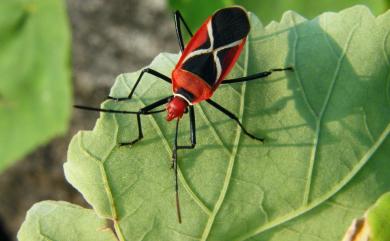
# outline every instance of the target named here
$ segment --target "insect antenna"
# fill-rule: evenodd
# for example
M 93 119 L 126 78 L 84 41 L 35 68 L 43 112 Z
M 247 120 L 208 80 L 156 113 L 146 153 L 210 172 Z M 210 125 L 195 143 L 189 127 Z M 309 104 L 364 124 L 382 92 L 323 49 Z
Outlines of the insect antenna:
M 181 223 L 181 215 L 179 198 L 178 181 L 178 171 L 177 156 L 177 152 L 178 144 L 177 146 L 178 140 L 178 132 L 179 122 L 180 118 L 178 118 L 176 124 L 175 138 L 173 151 L 172 158 L 173 165 L 175 176 L 175 184 L 176 202 L 176 206 L 177 212 L 178 222 Z

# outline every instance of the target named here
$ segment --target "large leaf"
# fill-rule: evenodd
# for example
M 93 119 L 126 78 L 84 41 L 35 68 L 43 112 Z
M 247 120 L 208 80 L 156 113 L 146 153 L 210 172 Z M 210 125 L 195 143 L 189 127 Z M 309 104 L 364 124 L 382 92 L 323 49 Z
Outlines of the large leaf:
M 2 0 L 0 7 L 0 143 L 0 171 L 10 165 L 12 161 L 20 158 L 29 151 L 53 137 L 66 131 L 68 124 L 70 112 L 70 97 L 71 93 L 69 56 L 70 50 L 70 37 L 64 2 L 60 0 Z
M 98 217 L 92 210 L 84 209 L 78 206 L 63 202 L 45 201 L 40 203 L 35 204 L 27 213 L 26 220 L 21 227 L 18 236 L 18 240 L 22 241 L 39 240 L 55 240 L 78 241 L 114 241 L 116 240 L 115 236 L 111 230 L 107 221 Z
M 207 0 L 198 0 L 194 1 L 182 0 L 168 0 L 170 6 L 172 10 L 180 10 L 184 16 L 185 19 L 191 27 L 195 28 L 199 27 L 204 20 L 210 15 L 210 13 L 220 8 L 230 6 L 235 4 L 243 6 L 257 15 L 264 24 L 274 20 L 278 20 L 283 12 L 290 10 L 296 11 L 306 17 L 312 18 L 324 11 L 337 11 L 355 4 L 366 4 L 374 13 L 378 14 L 382 13 L 389 8 L 388 0 L 376 0 L 372 1 L 356 0 L 340 0 L 336 1 L 328 0 L 315 1 L 309 0 L 301 0 L 297 1 L 285 0 L 263 0 L 259 1 L 249 0 L 215 0 L 211 1 Z
M 231 76 L 242 76 L 277 67 L 294 66 L 295 72 L 275 73 L 265 79 L 242 84 L 223 85 L 216 92 L 213 99 L 235 113 L 251 132 L 265 136 L 266 142 L 262 144 L 245 136 L 235 123 L 206 103 L 196 104 L 197 128 L 197 148 L 179 152 L 179 177 L 183 224 L 177 223 L 174 197 L 174 180 L 170 165 L 175 123 L 166 123 L 164 113 L 143 117 L 144 139 L 132 147 L 118 146 L 118 142 L 129 141 L 137 136 L 137 126 L 134 116 L 102 114 L 93 131 L 80 132 L 72 139 L 65 167 L 66 177 L 83 195 L 101 217 L 113 220 L 116 233 L 120 240 L 213 240 L 332 241 L 340 239 L 353 218 L 360 215 L 384 192 L 390 189 L 389 175 L 390 89 L 389 79 L 390 55 L 390 13 L 374 18 L 367 8 L 359 6 L 337 13 L 327 13 L 309 21 L 293 12 L 285 12 L 280 23 L 274 23 L 264 28 L 255 16 L 251 16 L 252 30 L 245 48 Z M 147 75 L 131 101 L 123 102 L 106 101 L 102 106 L 110 109 L 133 110 L 169 94 L 171 88 L 167 83 Z M 139 73 L 120 75 L 111 91 L 111 96 L 126 97 Z M 177 60 L 177 55 L 161 54 L 151 64 L 152 68 L 169 75 Z M 181 122 L 180 143 L 188 143 L 188 115 Z

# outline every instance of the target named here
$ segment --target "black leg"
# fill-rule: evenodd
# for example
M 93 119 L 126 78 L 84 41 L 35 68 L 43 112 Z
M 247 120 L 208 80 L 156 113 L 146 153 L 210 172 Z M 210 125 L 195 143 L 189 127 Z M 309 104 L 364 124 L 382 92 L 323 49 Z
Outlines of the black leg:
M 179 146 L 177 143 L 175 138 L 175 144 L 174 149 L 178 150 L 179 149 L 194 149 L 196 145 L 196 130 L 195 115 L 194 108 L 191 104 L 191 106 L 189 106 L 189 111 L 190 129 L 190 140 L 191 144 L 189 145 L 187 145 Z M 172 167 L 174 167 L 174 163 L 172 163 Z
M 140 109 L 140 113 L 144 115 L 153 114 L 153 113 L 166 111 L 166 109 L 165 108 L 161 110 L 155 111 L 151 111 L 154 109 L 157 107 L 158 107 L 167 103 L 171 100 L 173 96 L 171 95 L 167 97 L 165 97 L 144 107 Z
M 207 100 L 207 104 L 208 103 L 212 106 L 226 115 L 237 123 L 241 128 L 244 133 L 245 134 L 253 139 L 263 142 L 265 138 L 257 137 L 247 131 L 239 120 L 234 114 L 223 107 L 217 103 L 210 99 Z
M 135 139 L 129 142 L 124 142 L 118 144 L 121 146 L 127 146 L 135 144 L 137 142 L 143 138 L 142 124 L 141 119 L 140 113 L 137 113 L 137 118 L 138 134 L 138 138 Z
M 174 144 L 172 156 L 172 168 L 174 169 L 175 177 L 175 183 L 176 203 L 178 219 L 179 223 L 181 223 L 181 215 L 179 198 L 178 185 L 178 171 L 177 154 L 177 150 L 182 149 L 192 149 L 195 147 L 196 143 L 196 136 L 195 115 L 193 106 L 189 106 L 190 124 L 190 137 L 191 145 L 189 145 L 179 146 L 178 143 L 179 119 L 177 119 L 176 126 Z
M 191 148 L 194 148 L 196 144 L 196 127 L 195 116 L 194 107 L 192 105 L 189 107 L 190 123 L 190 132 Z
M 191 106 L 189 106 L 189 110 L 190 128 L 190 139 L 191 145 L 177 146 L 176 145 L 177 149 L 192 149 L 195 147 L 196 143 L 196 134 L 195 117 L 194 108 L 191 104 Z
M 128 114 L 133 114 L 137 115 L 138 136 L 139 137 L 134 140 L 129 142 L 119 143 L 119 145 L 123 146 L 128 145 L 132 145 L 134 144 L 143 138 L 142 124 L 141 119 L 141 115 L 148 115 L 156 113 L 164 112 L 166 111 L 165 109 L 157 110 L 153 110 L 153 109 L 158 107 L 167 103 L 171 100 L 172 96 L 168 96 L 161 99 L 151 104 L 144 107 L 137 111 L 129 111 L 115 110 L 98 108 L 85 106 L 78 105 L 74 105 L 75 108 L 91 111 L 105 112 L 107 113 Z
M 181 52 L 183 52 L 184 48 L 184 42 L 181 30 L 180 20 L 183 23 L 187 31 L 192 38 L 193 35 L 191 31 L 186 23 L 184 19 L 179 11 L 175 11 L 174 14 L 175 29 L 176 31 L 177 37 Z
M 89 111 L 102 112 L 108 113 L 127 114 L 141 114 L 145 115 L 163 112 L 166 111 L 165 109 L 153 111 L 151 110 L 166 103 L 168 103 L 172 96 L 168 96 L 161 99 L 149 105 L 144 107 L 137 111 L 114 110 L 110 109 L 105 109 L 93 107 L 79 105 L 75 105 L 72 107 L 79 109 L 81 109 Z
M 126 114 L 138 114 L 138 111 L 127 111 L 117 110 L 105 109 L 92 107 L 79 105 L 75 105 L 72 107 L 79 109 L 81 109 L 89 111 L 102 112 L 109 113 Z
M 168 77 L 150 68 L 146 68 L 142 70 L 129 95 L 128 96 L 128 97 L 121 98 L 117 98 L 109 96 L 108 95 L 107 99 L 112 99 L 118 101 L 122 101 L 131 99 L 134 93 L 134 92 L 142 78 L 145 73 L 148 73 L 169 83 L 171 83 L 171 79 Z
M 165 111 L 165 109 L 153 111 L 154 108 L 158 107 L 167 103 L 171 100 L 172 96 L 168 96 L 140 109 L 137 113 L 137 119 L 138 133 L 138 137 L 135 139 L 129 142 L 123 142 L 118 144 L 121 146 L 126 146 L 135 144 L 137 142 L 143 138 L 142 124 L 141 119 L 141 115 L 147 115 L 151 114 L 158 113 Z
M 233 79 L 227 79 L 222 81 L 222 84 L 229 84 L 233 83 L 244 82 L 256 79 L 263 78 L 267 76 L 268 76 L 274 72 L 280 71 L 293 70 L 293 68 L 292 67 L 289 67 L 285 68 L 280 68 L 272 69 L 268 71 L 262 72 L 247 76 Z

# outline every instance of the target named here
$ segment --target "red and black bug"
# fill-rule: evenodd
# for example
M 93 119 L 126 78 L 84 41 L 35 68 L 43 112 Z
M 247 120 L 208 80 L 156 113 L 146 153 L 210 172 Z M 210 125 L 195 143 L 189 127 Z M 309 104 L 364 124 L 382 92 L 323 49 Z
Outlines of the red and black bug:
M 138 134 L 138 138 L 129 142 L 119 144 L 121 145 L 132 145 L 143 138 L 141 116 L 167 111 L 167 121 L 177 119 L 172 160 L 175 176 L 175 184 L 177 212 L 179 223 L 181 223 L 181 218 L 178 191 L 177 162 L 177 150 L 182 149 L 193 149 L 196 144 L 195 114 L 193 105 L 205 101 L 213 107 L 220 111 L 236 122 L 240 127 L 245 135 L 262 142 L 263 138 L 255 136 L 247 131 L 234 114 L 217 103 L 210 99 L 220 84 L 228 84 L 249 81 L 265 77 L 276 71 L 292 70 L 292 67 L 274 69 L 234 79 L 225 79 L 237 60 L 245 43 L 250 30 L 250 25 L 248 15 L 245 9 L 237 6 L 218 10 L 204 22 L 194 36 L 178 10 L 174 14 L 176 32 L 181 52 L 181 56 L 172 73 L 171 78 L 160 73 L 150 68 L 146 68 L 142 70 L 129 95 L 123 98 L 109 97 L 107 98 L 117 101 L 125 101 L 131 99 L 144 74 L 148 73 L 167 82 L 172 84 L 172 90 L 173 94 L 144 107 L 137 111 L 122 111 L 96 108 L 78 105 L 74 106 L 81 109 L 111 113 L 128 114 L 134 114 L 137 116 Z M 178 135 L 179 121 L 186 112 L 189 112 L 190 128 L 190 145 L 178 145 Z M 184 48 L 184 43 L 181 31 L 181 21 L 191 37 L 189 42 Z M 158 110 L 154 109 L 158 107 L 166 104 L 166 109 Z

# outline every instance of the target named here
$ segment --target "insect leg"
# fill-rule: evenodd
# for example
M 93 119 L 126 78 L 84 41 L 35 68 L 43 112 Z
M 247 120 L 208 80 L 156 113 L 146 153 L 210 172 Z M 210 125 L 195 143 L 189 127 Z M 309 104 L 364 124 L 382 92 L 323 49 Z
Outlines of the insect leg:
M 137 111 L 116 110 L 99 108 L 86 106 L 80 105 L 75 105 L 72 107 L 79 109 L 81 109 L 89 111 L 102 112 L 108 113 L 127 114 L 144 114 L 144 115 L 162 112 L 166 110 L 165 109 L 156 111 L 151 110 L 166 103 L 172 98 L 172 94 L 171 96 L 165 97 L 149 105 L 144 107 Z
M 165 75 L 161 74 L 161 73 L 150 68 L 146 68 L 142 70 L 131 91 L 128 97 L 119 98 L 108 96 L 107 99 L 111 99 L 117 101 L 122 101 L 131 99 L 138 85 L 145 73 L 151 74 L 152 75 L 165 81 L 169 83 L 171 83 L 171 79 Z
M 190 129 L 190 140 L 191 144 L 189 145 L 178 145 L 175 138 L 175 148 L 176 150 L 181 149 L 194 149 L 196 145 L 196 132 L 195 115 L 194 108 L 191 104 L 191 106 L 189 106 L 189 111 Z M 172 168 L 174 165 L 173 163 L 173 165 Z
M 122 142 L 118 144 L 121 146 L 126 146 L 135 144 L 137 142 L 143 138 L 142 124 L 140 115 L 142 114 L 138 113 L 137 114 L 137 119 L 138 133 L 138 137 L 135 139 L 129 142 Z
M 191 145 L 191 149 L 195 147 L 196 143 L 196 128 L 195 115 L 194 108 L 192 105 L 189 107 L 190 123 L 190 135 Z
M 192 149 L 195 147 L 196 143 L 196 135 L 195 118 L 194 108 L 191 104 L 191 106 L 189 106 L 189 110 L 190 126 L 190 137 L 191 145 L 177 146 L 177 149 Z
M 168 96 L 161 99 L 151 104 L 144 107 L 137 111 L 131 111 L 117 110 L 98 108 L 79 105 L 74 105 L 75 108 L 81 109 L 89 111 L 93 111 L 109 113 L 124 114 L 133 114 L 137 115 L 138 136 L 139 137 L 134 140 L 129 142 L 120 143 L 118 144 L 122 146 L 127 145 L 132 145 L 134 144 L 143 138 L 141 115 L 148 115 L 167 111 L 164 109 L 156 110 L 152 110 L 154 109 L 169 102 L 171 100 L 172 96 Z
M 177 37 L 181 52 L 183 52 L 184 48 L 184 42 L 181 30 L 180 20 L 183 23 L 187 31 L 192 38 L 193 35 L 187 24 L 179 11 L 178 10 L 174 12 L 174 16 L 175 28 Z
M 268 71 L 258 73 L 251 75 L 248 76 L 231 79 L 227 79 L 222 81 L 222 84 L 229 84 L 233 83 L 244 82 L 252 80 L 266 77 L 273 73 L 273 72 L 290 70 L 293 71 L 293 69 L 292 67 L 289 67 L 285 68 L 278 68 L 272 69 Z
M 164 112 L 165 110 L 166 109 L 152 111 L 156 108 L 169 102 L 172 97 L 173 96 L 168 96 L 153 103 L 140 109 L 137 113 L 137 119 L 138 133 L 138 137 L 135 139 L 129 142 L 123 142 L 118 144 L 121 146 L 133 145 L 134 144 L 143 138 L 142 123 L 141 119 L 141 115 L 148 115 L 156 113 Z
M 190 122 L 190 137 L 191 145 L 179 146 L 178 143 L 179 119 L 177 119 L 176 126 L 174 144 L 172 156 L 172 168 L 174 169 L 175 177 L 175 186 L 176 200 L 177 214 L 179 223 L 181 223 L 181 215 L 179 198 L 178 187 L 178 171 L 177 154 L 177 150 L 182 149 L 192 149 L 195 147 L 196 143 L 195 121 L 195 119 L 194 107 L 190 106 L 189 108 Z
M 175 146 L 177 150 L 180 149 L 194 149 L 196 145 L 196 133 L 195 116 L 194 108 L 193 106 L 189 106 L 190 130 L 190 140 L 191 144 L 190 145 L 186 145 L 180 146 L 176 144 Z M 172 164 L 172 168 L 174 166 L 173 162 Z
M 208 103 L 212 106 L 226 115 L 237 123 L 245 134 L 253 139 L 263 142 L 265 138 L 257 137 L 247 131 L 239 120 L 237 116 L 217 103 L 210 99 L 207 100 L 207 104 Z

